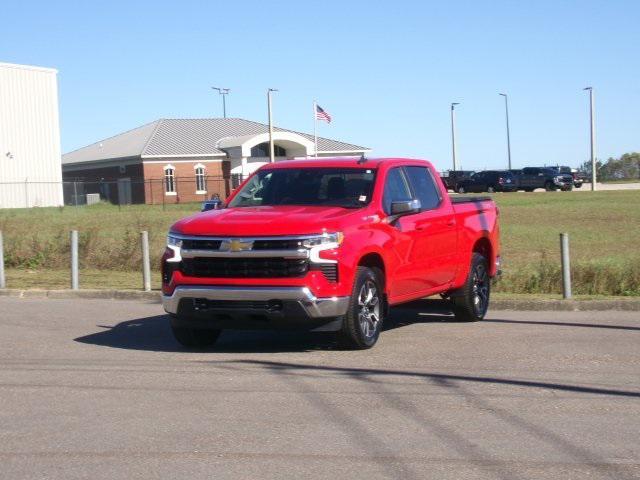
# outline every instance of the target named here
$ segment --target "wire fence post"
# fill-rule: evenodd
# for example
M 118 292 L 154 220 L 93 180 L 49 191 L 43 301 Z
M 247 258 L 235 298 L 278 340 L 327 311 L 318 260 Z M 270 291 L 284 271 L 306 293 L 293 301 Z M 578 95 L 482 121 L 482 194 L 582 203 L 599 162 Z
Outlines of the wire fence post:
M 143 289 L 147 292 L 151 290 L 151 279 L 150 266 L 149 243 L 148 231 L 142 231 L 141 234 L 142 259 L 143 281 Z
M 0 231 L 0 289 L 2 289 L 6 288 L 6 283 L 4 263 L 3 235 L 1 230 Z
M 71 290 L 78 290 L 79 288 L 78 256 L 78 230 L 72 230 L 70 238 L 71 254 Z
M 566 233 L 561 233 L 560 236 L 561 256 L 562 272 L 563 299 L 569 299 L 572 297 L 571 284 L 570 259 L 569 250 L 569 235 Z

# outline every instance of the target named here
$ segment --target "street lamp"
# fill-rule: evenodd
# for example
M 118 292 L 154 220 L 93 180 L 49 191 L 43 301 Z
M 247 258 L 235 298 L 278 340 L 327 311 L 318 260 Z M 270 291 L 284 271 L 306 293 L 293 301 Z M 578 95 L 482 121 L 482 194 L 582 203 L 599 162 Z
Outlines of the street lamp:
M 453 171 L 457 171 L 456 149 L 455 126 L 455 106 L 460 104 L 454 101 L 451 105 L 451 121 L 452 141 L 452 145 L 453 167 Z
M 596 190 L 596 164 L 595 141 L 595 130 L 594 107 L 594 93 L 592 87 L 587 87 L 582 90 L 589 91 L 590 105 L 590 140 L 591 162 L 591 190 L 594 191 Z
M 215 87 L 210 87 L 214 90 L 217 90 L 220 95 L 222 96 L 223 106 L 223 118 L 226 118 L 226 95 L 228 95 L 231 89 L 227 88 Z
M 503 96 L 505 100 L 506 127 L 507 138 L 508 160 L 508 168 L 510 171 L 512 167 L 511 160 L 510 135 L 509 121 L 508 98 L 507 94 L 503 93 L 499 93 L 499 95 Z
M 267 93 L 268 101 L 268 113 L 269 135 L 269 140 L 270 162 L 272 163 L 275 161 L 274 150 L 273 134 L 272 111 L 272 92 L 277 92 L 278 90 L 273 88 L 269 88 Z

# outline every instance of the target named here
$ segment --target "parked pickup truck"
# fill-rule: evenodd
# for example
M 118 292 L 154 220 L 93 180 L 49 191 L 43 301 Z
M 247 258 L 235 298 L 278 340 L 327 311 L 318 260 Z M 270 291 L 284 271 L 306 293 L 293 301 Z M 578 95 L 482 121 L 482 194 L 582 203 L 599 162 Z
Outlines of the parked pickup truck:
M 169 316 L 175 338 L 186 347 L 202 347 L 214 344 L 222 329 L 301 329 L 336 332 L 345 347 L 363 349 L 375 345 L 390 307 L 437 293 L 450 300 L 456 321 L 481 321 L 489 305 L 491 278 L 498 274 L 500 261 L 498 210 L 489 197 L 449 197 L 431 163 L 422 160 L 392 159 L 324 159 L 283 161 L 261 167 L 232 194 L 222 209 L 199 213 L 175 223 L 170 230 L 162 264 L 163 305 Z
M 559 189 L 566 191 L 572 190 L 574 180 L 572 174 L 561 173 L 552 167 L 525 167 L 517 177 L 518 185 L 518 189 L 531 192 L 538 188 L 543 188 L 548 191 L 555 191 Z

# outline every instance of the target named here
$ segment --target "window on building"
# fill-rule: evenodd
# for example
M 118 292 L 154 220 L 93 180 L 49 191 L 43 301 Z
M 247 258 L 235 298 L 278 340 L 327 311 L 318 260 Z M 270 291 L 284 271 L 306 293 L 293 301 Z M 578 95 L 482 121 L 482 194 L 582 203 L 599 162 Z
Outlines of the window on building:
M 175 171 L 175 167 L 171 165 L 164 166 L 165 193 L 167 195 L 175 195 L 176 193 Z
M 196 193 L 206 193 L 207 189 L 206 184 L 205 168 L 203 164 L 198 164 L 194 166 L 195 170 Z
M 269 142 L 265 142 L 254 146 L 251 150 L 251 157 L 269 157 L 270 153 L 269 152 Z M 279 157 L 286 157 L 286 150 L 282 147 L 278 145 L 274 145 L 274 156 Z

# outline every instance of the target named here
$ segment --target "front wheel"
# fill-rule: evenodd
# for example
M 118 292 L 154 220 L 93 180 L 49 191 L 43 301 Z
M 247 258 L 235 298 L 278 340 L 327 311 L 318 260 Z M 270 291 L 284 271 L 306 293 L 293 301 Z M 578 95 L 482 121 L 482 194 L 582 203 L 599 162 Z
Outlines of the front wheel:
M 482 320 L 486 314 L 489 304 L 491 284 L 488 269 L 488 261 L 484 256 L 474 251 L 472 256 L 471 267 L 465 283 L 463 287 L 451 297 L 452 306 L 456 321 L 467 322 L 472 322 Z
M 548 191 L 556 191 L 556 186 L 551 182 L 549 181 L 545 183 L 545 190 Z
M 488 186 L 487 191 L 489 193 L 495 193 L 496 191 L 495 187 L 493 186 Z
M 462 194 L 466 193 L 466 190 L 464 186 L 458 186 L 457 188 L 457 192 L 460 194 Z
M 361 267 L 357 268 L 356 275 L 347 313 L 344 318 L 342 328 L 338 334 L 341 345 L 350 349 L 367 349 L 373 347 L 379 338 L 385 314 L 385 302 L 383 286 L 383 273 L 377 268 Z
M 195 348 L 195 349 L 208 347 L 214 344 L 217 340 L 221 333 L 221 330 L 213 329 L 197 329 L 185 327 L 172 327 L 172 331 L 175 338 L 182 346 L 189 348 Z

